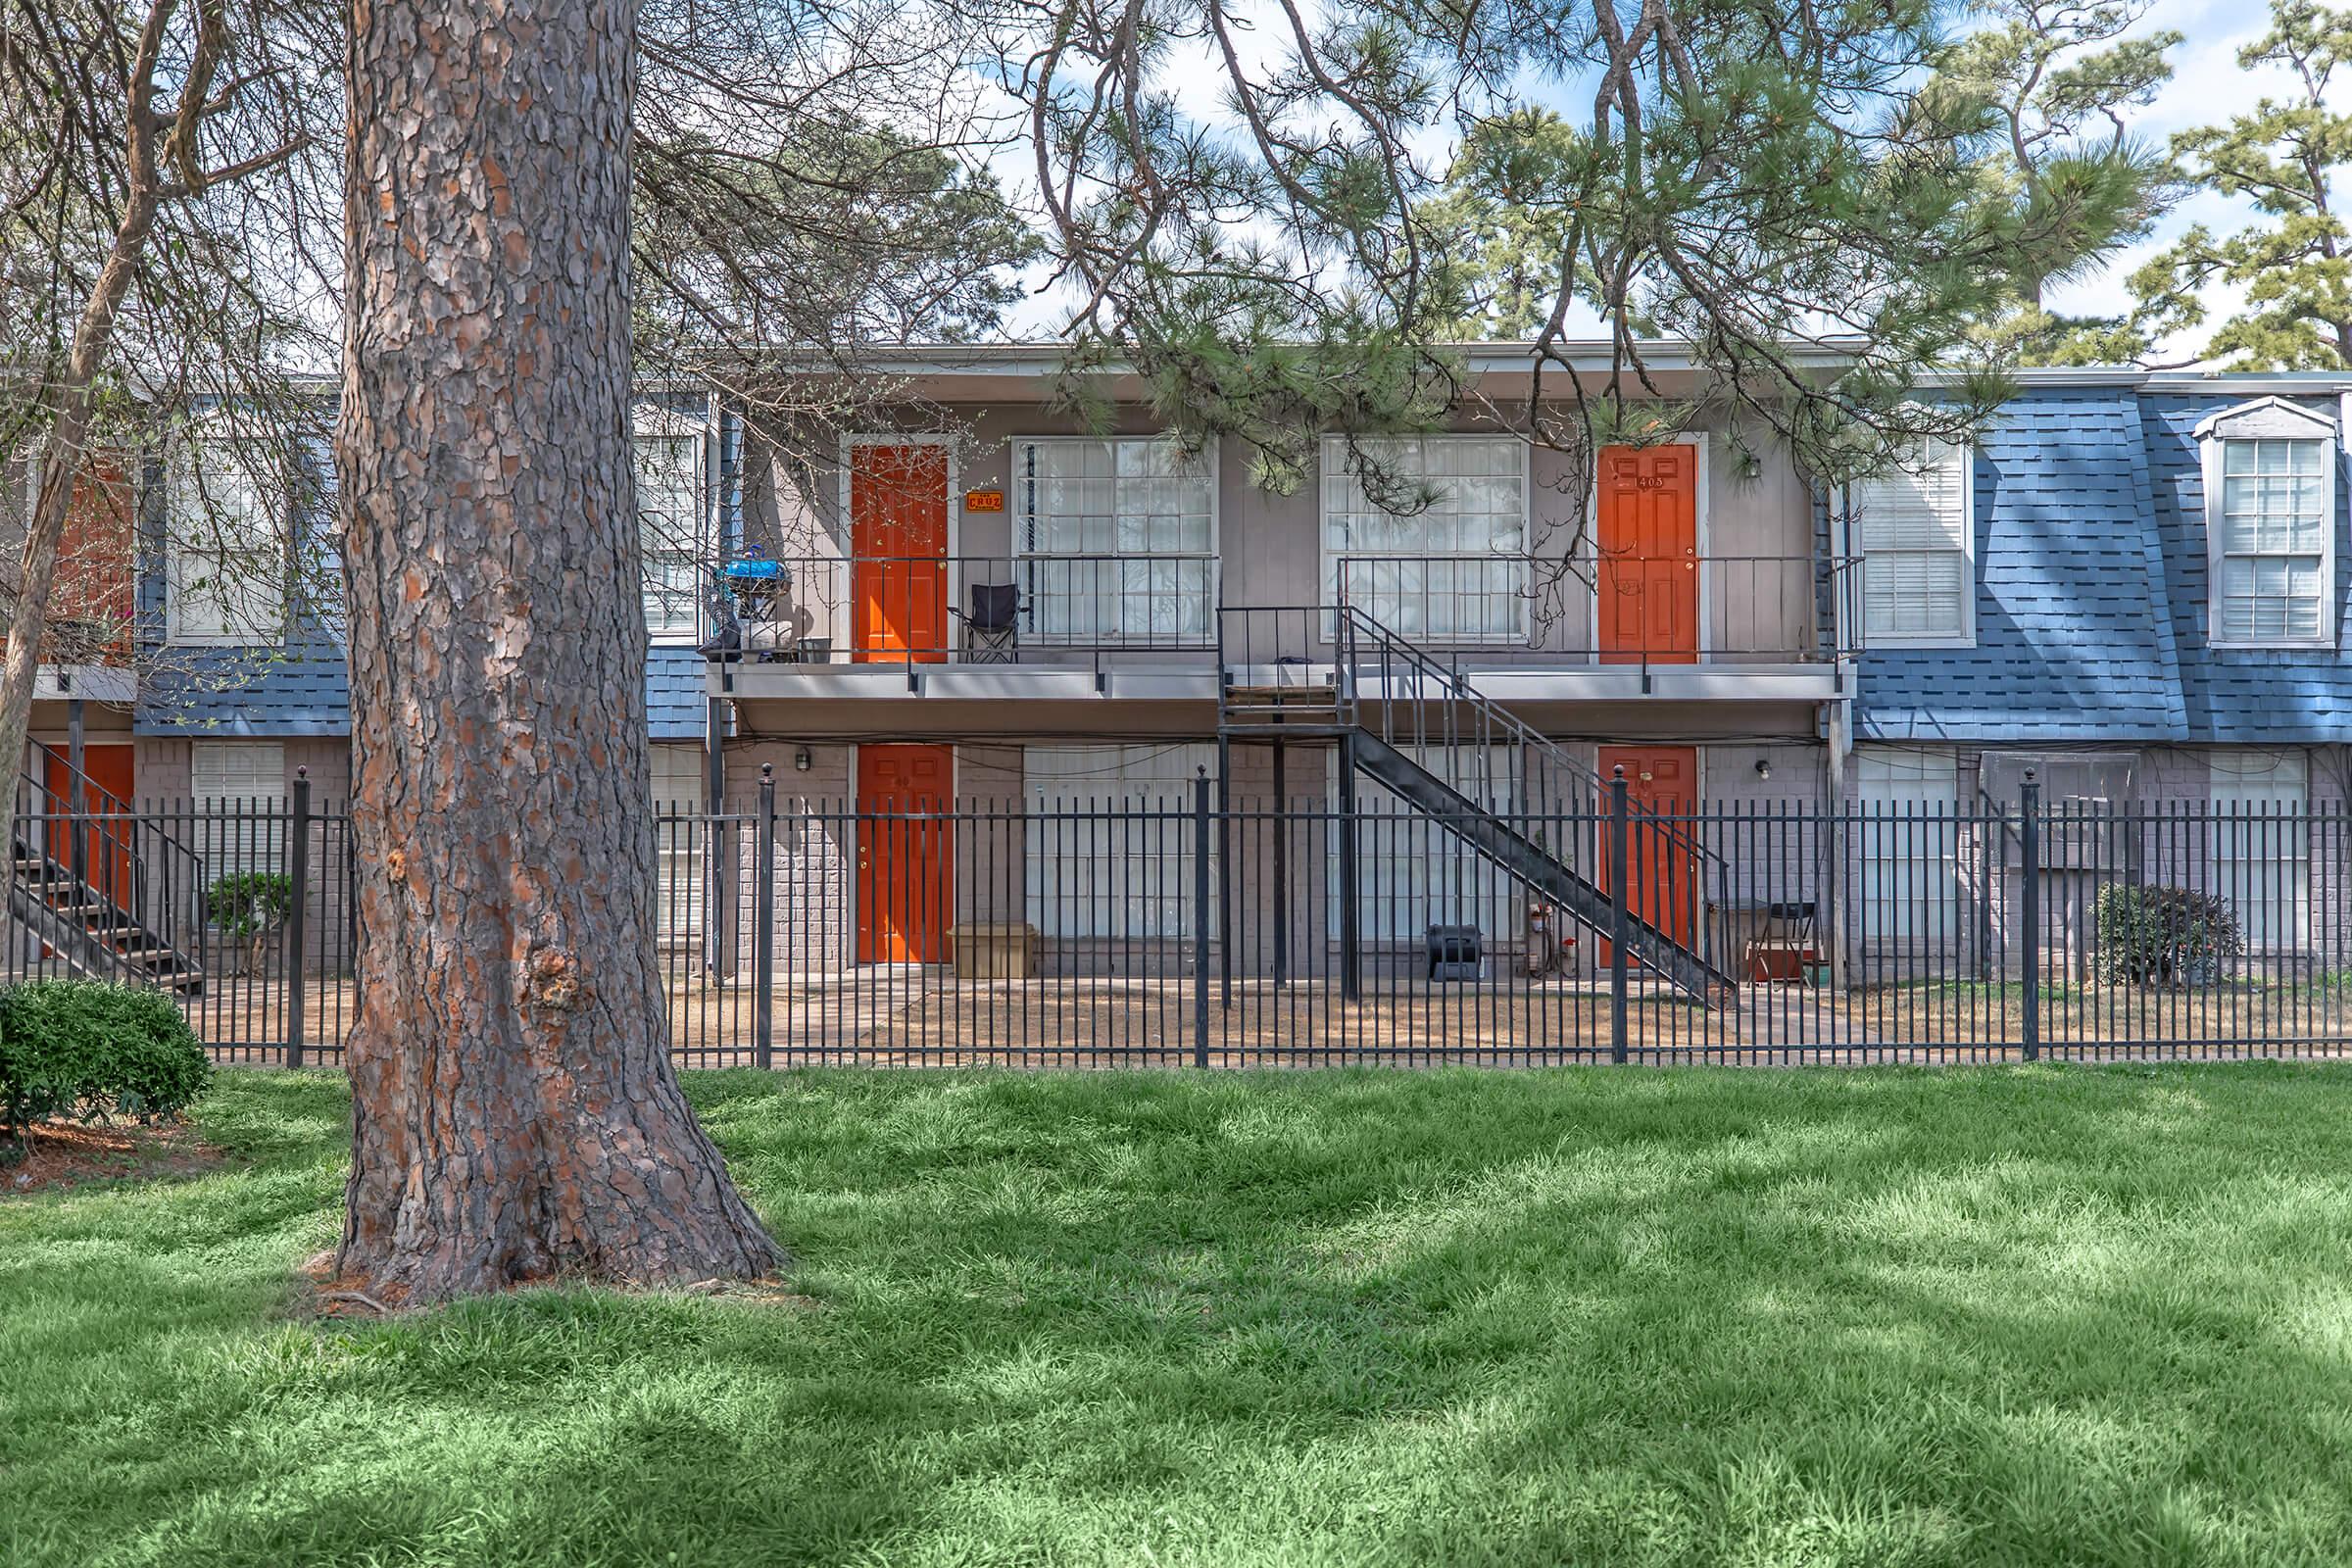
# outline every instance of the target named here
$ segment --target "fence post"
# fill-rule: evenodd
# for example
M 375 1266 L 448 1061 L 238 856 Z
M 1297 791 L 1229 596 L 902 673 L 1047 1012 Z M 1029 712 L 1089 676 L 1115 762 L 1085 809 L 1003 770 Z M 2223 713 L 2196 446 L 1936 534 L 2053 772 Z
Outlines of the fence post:
M 310 794 L 307 766 L 298 766 L 292 791 L 288 826 L 287 867 L 292 892 L 285 934 L 285 958 L 287 1001 L 284 1010 L 285 1030 L 285 1063 L 290 1069 L 303 1066 L 306 1027 L 303 969 L 306 929 L 305 909 L 309 878 Z
M 1219 898 L 1218 914 L 1221 1005 L 1228 1009 L 1232 1006 L 1234 951 L 1233 933 L 1234 913 L 1232 867 L 1232 845 L 1231 744 L 1221 725 L 1217 745 L 1218 768 L 1216 790 L 1216 834 Z
M 1622 763 L 1614 767 L 1609 784 L 1609 876 L 1611 930 L 1610 976 L 1611 998 L 1611 1055 L 1614 1063 L 1623 1064 L 1628 1060 L 1628 995 L 1629 971 L 1626 939 L 1629 928 L 1627 893 L 1629 788 Z
M 1210 784 L 1204 767 L 1199 771 L 1195 786 L 1194 814 L 1194 926 L 1196 939 L 1194 1000 L 1194 1064 L 1201 1069 L 1208 1066 L 1208 996 L 1210 908 L 1208 856 L 1210 817 Z
M 1355 777 L 1355 754 L 1352 728 L 1343 728 L 1339 738 L 1337 769 L 1340 795 L 1337 825 L 1339 888 L 1339 930 L 1342 994 L 1344 1001 L 1358 1002 L 1361 994 L 1360 934 L 1357 853 L 1359 845 L 1358 801 Z
M 755 1000 L 755 1065 L 762 1071 L 771 1067 L 773 1027 L 772 1004 L 775 876 L 775 786 L 772 763 L 762 762 L 755 835 L 756 872 L 756 927 L 754 935 Z
M 2040 910 L 2038 822 L 2040 786 L 2033 769 L 2026 769 L 2020 788 L 2021 824 L 2020 828 L 2022 896 L 2021 944 L 2024 967 L 2024 989 L 2022 1004 L 2022 1042 L 2024 1058 L 2029 1061 L 2038 1060 L 2040 1045 L 2039 981 L 2040 963 Z

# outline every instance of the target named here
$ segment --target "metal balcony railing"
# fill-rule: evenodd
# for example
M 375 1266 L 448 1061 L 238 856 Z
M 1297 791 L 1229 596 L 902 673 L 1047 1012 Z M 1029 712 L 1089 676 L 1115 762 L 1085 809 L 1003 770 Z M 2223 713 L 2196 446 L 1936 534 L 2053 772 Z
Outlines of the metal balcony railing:
M 1206 651 L 1214 646 L 1219 562 L 1209 554 L 1126 555 L 1091 554 L 746 558 L 722 562 L 710 573 L 702 615 L 702 644 L 712 657 L 809 664 L 1069 662 L 1067 655 L 1141 649 Z
M 700 621 L 704 650 L 716 660 L 825 665 L 877 664 L 922 665 L 1014 663 L 1102 668 L 1107 656 L 1142 651 L 1205 654 L 1217 647 L 1217 615 L 1227 605 L 1218 558 L 1205 554 L 746 557 L 708 569 Z M 1564 561 L 1518 555 L 1378 555 L 1352 552 L 1321 561 L 1322 588 L 1289 601 L 1325 607 L 1301 653 L 1335 658 L 1336 605 L 1350 605 L 1416 645 L 1494 666 L 1560 667 L 1834 664 L 1852 650 L 1859 574 L 1845 559 L 1752 556 L 1591 557 Z

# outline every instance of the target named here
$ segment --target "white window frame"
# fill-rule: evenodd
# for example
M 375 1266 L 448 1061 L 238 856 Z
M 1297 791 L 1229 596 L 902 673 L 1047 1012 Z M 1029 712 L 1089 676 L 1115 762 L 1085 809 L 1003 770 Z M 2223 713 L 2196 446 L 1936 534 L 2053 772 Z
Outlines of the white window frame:
M 2324 650 L 2333 648 L 2336 634 L 2336 495 L 2342 448 L 2337 423 L 2323 415 L 2282 398 L 2268 397 L 2211 415 L 2194 428 L 2201 450 L 2208 576 L 2207 632 L 2208 645 L 2218 650 Z M 2317 634 L 2303 639 L 2251 639 L 2228 637 L 2224 631 L 2224 580 L 2228 559 L 2301 559 L 2277 552 L 2225 552 L 2226 459 L 2231 444 L 2264 442 L 2308 443 L 2321 447 L 2320 476 L 2323 482 Z
M 281 646 L 288 634 L 291 499 L 284 475 L 264 471 L 242 473 L 252 483 L 269 540 L 238 551 L 201 547 L 198 541 L 217 545 L 221 542 L 215 520 L 208 516 L 190 519 L 181 502 L 187 488 L 244 470 L 255 445 L 229 437 L 197 432 L 175 443 L 166 459 L 166 642 L 188 647 Z M 237 579 L 225 603 L 213 587 L 195 588 L 192 584 L 226 575 L 221 561 L 233 556 L 245 562 L 250 574 Z M 206 459 L 202 478 L 186 469 L 184 453 L 194 444 L 220 451 L 222 457 Z M 252 627 L 228 625 L 241 610 L 258 607 Z M 273 592 L 255 592 L 270 580 L 262 569 L 272 557 L 276 566 Z M 187 612 L 194 601 L 205 605 L 207 619 L 191 625 Z M 198 562 L 213 562 L 210 572 L 190 569 Z
M 226 877 L 246 872 L 285 872 L 283 817 L 289 804 L 284 742 L 265 739 L 191 740 L 189 760 L 189 797 L 195 808 L 195 833 L 207 888 Z M 207 772 L 246 772 L 260 788 L 221 787 L 218 779 L 208 781 Z
M 344 520 L 340 506 L 340 475 L 334 464 L 331 434 L 322 434 L 316 444 L 306 441 L 302 448 L 306 463 L 316 461 L 317 500 L 323 514 L 315 532 L 316 545 L 307 537 L 290 535 L 295 549 L 298 579 L 306 571 L 320 589 L 318 595 L 305 595 L 306 621 L 339 647 L 348 647 L 349 618 L 347 578 L 344 567 Z
M 652 804 L 657 831 L 657 934 L 663 948 L 695 946 L 702 939 L 707 870 L 704 860 L 705 831 L 704 816 L 708 809 L 708 757 L 701 744 L 653 742 L 648 747 Z M 694 781 L 690 792 L 678 794 L 674 782 L 668 794 L 663 791 L 664 763 L 673 774 L 685 770 L 676 765 L 690 762 Z M 665 813 L 679 820 L 662 822 Z
M 1358 437 L 1357 446 L 1414 443 L 1423 449 L 1417 478 L 1429 480 L 1426 449 L 1432 443 L 1510 442 L 1517 448 L 1520 542 L 1518 552 L 1334 550 L 1332 541 L 1334 481 L 1349 479 L 1346 466 L 1350 441 L 1345 434 L 1322 437 L 1317 484 L 1318 602 L 1324 602 L 1327 588 L 1335 605 L 1343 564 L 1354 560 L 1378 561 L 1389 556 L 1442 561 L 1482 562 L 1510 561 L 1516 565 L 1510 590 L 1514 608 L 1510 625 L 1503 630 L 1444 633 L 1397 626 L 1377 608 L 1380 589 L 1374 588 L 1374 604 L 1356 607 L 1400 634 L 1433 647 L 1524 647 L 1532 641 L 1533 549 L 1532 445 L 1505 432 L 1446 431 L 1404 437 Z
M 1957 465 L 1959 481 L 1959 544 L 1956 550 L 1900 549 L 1879 551 L 1882 556 L 1960 557 L 1960 629 L 1949 635 L 1914 634 L 1882 637 L 1871 633 L 1870 550 L 1865 546 L 1866 512 L 1862 493 L 1870 486 L 1892 483 L 1887 477 L 1850 481 L 1846 487 L 1845 528 L 1847 549 L 1859 560 L 1861 582 L 1854 609 L 1861 623 L 1852 629 L 1856 641 L 1865 650 L 1969 649 L 1977 646 L 1978 553 L 1975 487 L 1976 449 L 1971 443 L 1929 438 L 1916 444 L 1920 454 L 1914 473 L 1946 462 Z M 1946 449 L 1939 457 L 1934 449 Z
M 1044 447 L 1107 446 L 1113 448 L 1113 516 L 1118 515 L 1116 447 L 1120 442 L 1175 443 L 1168 435 L 1116 435 L 1102 438 L 1065 435 L 1019 435 L 1009 439 L 1009 476 L 1016 498 L 1011 510 L 1011 553 L 1023 598 L 1022 640 L 1049 646 L 1135 643 L 1163 648 L 1207 647 L 1215 641 L 1215 621 L 1221 594 L 1221 473 L 1218 445 L 1212 438 L 1200 453 L 1207 498 L 1207 537 L 1204 551 L 1127 551 L 1114 546 L 1109 553 L 1137 563 L 1200 563 L 1205 578 L 1201 590 L 1202 625 L 1199 633 L 1155 633 L 1148 626 L 1133 634 L 1123 628 L 1097 636 L 1048 626 L 1039 614 L 1040 604 L 1061 602 L 1036 593 L 1037 568 L 1100 553 L 1040 551 L 1033 544 L 1037 522 L 1034 477 L 1028 470 L 1027 450 Z M 1181 601 L 1190 591 L 1182 586 L 1164 591 L 1146 587 L 1143 598 L 1171 597 Z
M 2215 753 L 2208 756 L 2208 797 L 2212 819 L 2206 868 L 2209 890 L 2229 905 L 2237 918 L 2247 953 L 2294 954 L 2309 949 L 2312 929 L 2312 858 L 2309 822 L 2311 779 L 2307 757 L 2299 753 Z M 2266 887 L 2273 873 L 2284 873 L 2276 897 L 2262 897 L 2258 907 L 2284 916 L 2283 930 L 2272 929 L 2273 919 L 2239 905 L 2239 896 L 2248 886 L 2247 866 Z M 2235 852 L 2275 847 L 2249 841 L 2281 837 L 2277 826 L 2265 822 L 2290 824 L 2277 856 L 2241 855 Z M 2250 783 L 2293 787 L 2300 799 L 2278 803 L 2274 794 L 2242 788 Z
M 638 520 L 641 566 L 640 602 L 650 641 L 655 646 L 694 646 L 699 640 L 706 576 L 717 560 L 712 484 L 712 424 L 706 415 L 641 404 L 633 410 L 631 456 L 634 465 L 641 445 L 654 442 L 694 442 L 696 510 L 691 542 L 667 541 L 659 553 L 651 548 L 644 495 L 638 495 Z M 656 556 L 673 565 L 683 561 L 691 578 L 683 626 L 666 614 L 657 621 L 658 600 L 652 584 Z
M 1869 745 L 1853 752 L 1859 866 L 1853 906 L 1861 941 L 1880 949 L 1895 945 L 1956 942 L 1964 929 L 1958 911 L 1959 793 L 1957 753 L 1949 750 Z M 1928 867 L 1933 884 L 1923 891 L 1910 878 L 1919 867 Z M 1887 790 L 1874 799 L 1873 786 L 1911 783 L 1909 790 Z M 1923 928 L 1914 918 L 1924 909 L 1928 917 Z
M 1030 746 L 1024 750 L 1024 901 L 1028 919 L 1044 937 L 1067 940 L 1189 940 L 1194 934 L 1194 865 L 1190 812 L 1198 767 L 1215 767 L 1214 743 L 1167 742 Z M 1216 842 L 1209 841 L 1212 925 L 1215 919 Z M 1115 900 L 1122 901 L 1123 929 L 1102 921 Z M 1095 887 L 1091 877 L 1104 867 L 1113 880 L 1109 887 Z M 1186 822 L 1165 820 L 1170 811 L 1186 812 Z

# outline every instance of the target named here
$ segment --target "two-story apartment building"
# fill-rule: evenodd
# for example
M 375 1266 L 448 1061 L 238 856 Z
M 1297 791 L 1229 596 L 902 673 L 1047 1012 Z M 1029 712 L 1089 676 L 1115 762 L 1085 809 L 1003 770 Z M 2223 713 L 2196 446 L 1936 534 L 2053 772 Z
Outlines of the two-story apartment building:
M 1111 432 L 1084 425 L 1058 404 L 1052 347 L 935 348 L 872 368 L 895 393 L 850 427 L 768 432 L 702 394 L 649 391 L 636 431 L 646 532 L 649 717 L 657 800 L 679 807 L 748 804 L 767 763 L 787 793 L 862 810 L 929 812 L 963 799 L 1050 813 L 1115 800 L 1179 798 L 1204 770 L 1227 802 L 1354 797 L 1373 813 L 1471 804 L 1506 816 L 1591 808 L 1596 781 L 1623 767 L 1638 806 L 1656 811 L 1899 807 L 2012 799 L 2028 765 L 2056 797 L 2297 802 L 2341 799 L 2352 733 L 2352 666 L 2345 658 L 2345 379 L 2037 371 L 1973 446 L 1924 454 L 1917 472 L 1826 495 L 1726 409 L 1678 441 L 1603 452 L 1592 491 L 1482 414 L 1527 397 L 1525 351 L 1500 344 L 1468 351 L 1469 386 L 1451 427 L 1397 442 L 1324 438 L 1308 482 L 1282 494 L 1252 484 L 1243 454 L 1179 447 L 1126 381 L 1101 382 Z M 336 612 L 286 575 L 211 560 L 172 524 L 172 454 L 151 465 L 141 622 L 168 648 L 134 701 L 75 708 L 83 756 L 137 795 L 208 802 L 282 794 L 298 766 L 331 799 L 348 780 L 349 713 Z M 1033 833 L 986 875 L 879 862 L 942 856 L 938 838 L 842 833 L 786 848 L 830 962 L 935 961 L 958 919 L 1023 919 L 1066 939 L 1182 919 L 1163 906 L 1182 866 L 1138 866 L 1128 845 Z M 1525 900 L 1494 858 L 1447 834 L 1371 835 L 1349 855 L 1327 832 L 1290 858 L 1302 932 L 1331 923 L 1346 879 L 1366 935 L 1404 943 L 1464 912 L 1497 942 L 1517 931 Z M 1848 929 L 1863 937 L 1946 935 L 1936 862 L 1966 875 L 1964 846 L 1927 855 L 1860 833 Z M 263 557 L 299 538 L 330 557 L 323 449 L 310 447 L 307 473 L 252 475 L 250 547 Z M 2248 875 L 2279 890 L 2250 925 L 2304 921 L 2326 878 L 2288 856 Z M 1663 349 L 1650 360 L 1662 395 L 1705 400 L 1696 372 Z M 1828 863 L 1752 880 L 1763 898 L 1818 892 Z M 1699 913 L 1654 891 L 1642 914 L 1677 938 Z M 36 713 L 41 741 L 66 742 L 64 707 Z M 1229 845 L 1241 884 L 1269 870 Z M 673 920 L 698 919 L 694 898 L 669 899 Z
M 734 555 L 777 567 L 753 583 L 768 607 L 746 616 L 745 655 L 711 663 L 709 688 L 728 793 L 739 802 L 765 761 L 795 790 L 883 808 L 936 809 L 956 797 L 1017 799 L 1048 810 L 1119 797 L 1177 800 L 1205 769 L 1225 800 L 1329 797 L 1342 787 L 1342 739 L 1326 710 L 1236 715 L 1231 695 L 1323 682 L 1353 647 L 1364 719 L 1467 795 L 1520 809 L 1547 765 L 1585 779 L 1625 766 L 1639 801 L 1662 812 L 1730 800 L 1820 795 L 1847 673 L 1825 604 L 1852 585 L 1816 540 L 1811 492 L 1787 464 L 1743 462 L 1724 416 L 1674 443 L 1605 452 L 1590 495 L 1555 454 L 1532 448 L 1476 412 L 1527 398 L 1525 353 L 1501 346 L 1471 353 L 1472 385 L 1454 427 L 1396 442 L 1325 437 L 1310 481 L 1284 495 L 1251 484 L 1241 454 L 1184 450 L 1158 427 L 1131 385 L 1101 389 L 1119 416 L 1106 437 L 1055 407 L 1051 350 L 946 350 L 883 368 L 907 386 L 920 417 L 829 433 L 769 473 L 750 472 Z M 1373 935 L 1416 942 L 1433 917 L 1433 889 L 1462 879 L 1468 849 L 1414 840 L 1388 853 L 1362 846 L 1364 917 Z M 850 952 L 865 959 L 936 957 L 963 904 L 941 898 L 905 910 L 862 900 Z M 1436 710 L 1490 706 L 1548 744 L 1530 759 L 1524 735 L 1489 725 L 1475 741 Z M 1036 842 L 1022 853 L 1082 867 L 1109 864 L 1098 846 Z M 1480 904 L 1504 901 L 1499 874 L 1481 868 Z M 1669 395 L 1700 389 L 1662 356 Z M 1335 617 L 1344 602 L 1360 623 L 1351 646 Z M 1362 783 L 1378 809 L 1393 786 L 1375 774 Z

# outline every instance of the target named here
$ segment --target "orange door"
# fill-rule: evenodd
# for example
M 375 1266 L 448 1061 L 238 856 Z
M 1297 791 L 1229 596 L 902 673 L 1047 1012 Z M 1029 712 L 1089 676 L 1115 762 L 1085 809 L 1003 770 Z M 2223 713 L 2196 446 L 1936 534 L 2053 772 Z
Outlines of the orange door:
M 1597 595 L 1598 647 L 1602 662 L 1695 662 L 1698 655 L 1699 574 L 1696 528 L 1696 446 L 1674 445 L 1645 448 L 1608 447 L 1601 452 L 1597 503 Z
M 1616 767 L 1624 767 L 1632 815 L 1627 837 L 1628 911 L 1688 946 L 1696 928 L 1695 858 L 1690 850 L 1698 835 L 1696 822 L 1647 819 L 1642 813 L 1653 813 L 1655 818 L 1689 818 L 1697 805 L 1697 755 L 1694 747 L 1599 747 L 1598 769 L 1603 781 L 1611 778 Z M 1605 823 L 1603 844 L 1597 861 L 1603 891 L 1612 888 Z
M 852 529 L 852 655 L 854 662 L 943 662 L 947 656 L 947 587 L 948 448 L 941 444 L 862 445 L 853 448 L 850 495 Z
M 857 791 L 858 809 L 857 909 L 858 962 L 944 962 L 952 894 L 952 826 L 946 821 L 911 820 L 910 813 L 945 813 L 952 800 L 953 748 L 945 745 L 865 745 L 858 751 Z
M 119 908 L 129 909 L 132 900 L 130 853 L 131 825 L 120 818 L 128 810 L 133 782 L 134 748 L 128 744 L 94 744 L 83 746 L 83 771 L 89 782 L 78 804 L 74 801 L 69 757 L 63 748 L 44 752 L 44 784 L 49 800 L 44 808 L 62 817 L 77 810 L 86 823 L 80 834 L 81 866 L 88 882 Z M 47 832 L 51 856 L 70 868 L 75 864 L 74 837 L 61 820 Z

